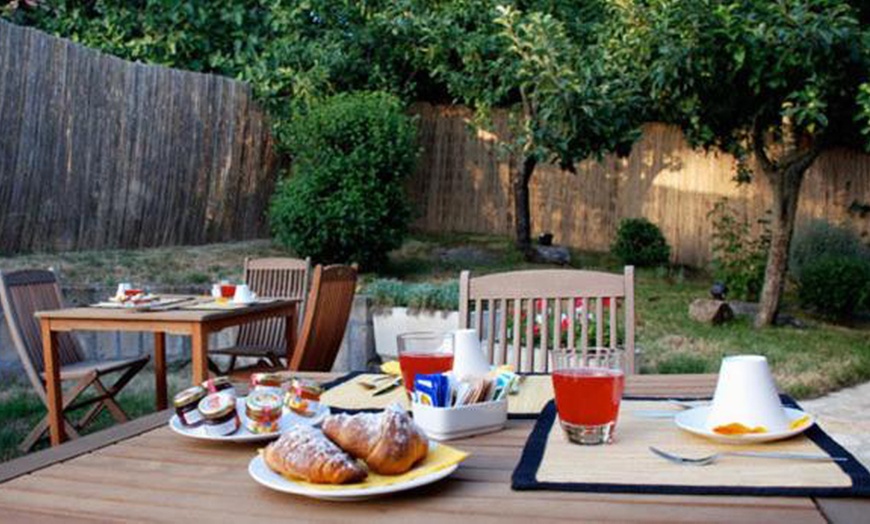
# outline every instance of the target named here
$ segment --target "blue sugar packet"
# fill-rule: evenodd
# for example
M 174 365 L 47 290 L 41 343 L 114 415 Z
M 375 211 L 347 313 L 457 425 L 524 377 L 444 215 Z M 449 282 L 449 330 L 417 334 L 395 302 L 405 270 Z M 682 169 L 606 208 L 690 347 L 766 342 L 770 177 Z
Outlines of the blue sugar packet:
M 449 381 L 447 377 L 441 374 L 419 374 L 415 376 L 414 386 L 418 402 L 426 405 L 430 405 L 434 407 L 447 407 L 450 394 L 450 390 Z

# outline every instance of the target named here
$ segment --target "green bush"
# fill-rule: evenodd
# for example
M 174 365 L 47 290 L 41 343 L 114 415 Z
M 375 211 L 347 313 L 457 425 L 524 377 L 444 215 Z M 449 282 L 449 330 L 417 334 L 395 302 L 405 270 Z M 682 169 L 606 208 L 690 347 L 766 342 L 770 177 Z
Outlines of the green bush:
M 713 233 L 712 238 L 713 270 L 715 278 L 727 284 L 729 297 L 745 300 L 754 301 L 758 299 L 763 285 L 770 240 L 770 236 L 766 226 L 760 236 L 754 236 L 747 221 L 738 219 L 736 212 L 728 205 L 727 199 L 722 199 L 716 203 L 708 215 L 712 222 Z
M 644 218 L 622 219 L 617 232 L 616 239 L 611 248 L 612 253 L 624 264 L 640 266 L 656 266 L 668 264 L 670 254 L 670 249 L 660 229 L 654 224 Z
M 402 103 L 392 95 L 376 92 L 337 95 L 311 106 L 310 110 L 293 121 L 290 147 L 293 157 L 293 176 L 280 182 L 271 203 L 270 220 L 273 233 L 278 241 L 290 247 L 298 254 L 323 263 L 357 263 L 367 270 L 376 269 L 386 261 L 388 252 L 402 245 L 411 216 L 403 182 L 412 173 L 417 154 L 415 123 L 404 113 Z
M 800 283 L 805 266 L 822 258 L 836 256 L 859 258 L 860 257 L 870 257 L 867 247 L 863 246 L 857 234 L 852 230 L 846 227 L 837 226 L 823 220 L 814 220 L 804 227 L 797 230 L 794 237 L 790 254 L 789 269 L 795 279 Z
M 457 310 L 459 303 L 459 291 L 458 284 L 455 280 L 441 283 L 406 283 L 393 279 L 378 279 L 365 286 L 363 292 L 371 297 L 374 307 L 407 307 L 413 309 L 438 310 Z
M 846 255 L 830 255 L 804 263 L 798 289 L 801 306 L 813 308 L 820 314 L 827 317 L 840 319 L 848 317 L 862 304 L 866 304 L 870 295 L 870 263 L 867 259 Z

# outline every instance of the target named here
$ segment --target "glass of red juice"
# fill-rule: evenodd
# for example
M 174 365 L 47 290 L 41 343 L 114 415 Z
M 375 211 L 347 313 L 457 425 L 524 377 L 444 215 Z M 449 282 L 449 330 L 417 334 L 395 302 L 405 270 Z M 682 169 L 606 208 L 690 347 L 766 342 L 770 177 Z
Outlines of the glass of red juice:
M 411 332 L 398 335 L 397 342 L 399 361 L 405 387 L 409 393 L 414 391 L 414 378 L 419 374 L 433 374 L 444 373 L 452 370 L 453 362 L 453 346 L 451 334 L 435 332 Z
M 236 285 L 231 283 L 226 282 L 222 282 L 220 285 L 221 297 L 227 299 L 231 299 L 234 297 L 236 289 Z
M 614 437 L 620 403 L 624 388 L 623 350 L 608 348 L 588 348 L 586 352 L 554 352 L 553 357 L 553 371 L 552 376 L 556 406 L 561 426 L 570 441 L 578 444 L 591 445 L 612 443 Z

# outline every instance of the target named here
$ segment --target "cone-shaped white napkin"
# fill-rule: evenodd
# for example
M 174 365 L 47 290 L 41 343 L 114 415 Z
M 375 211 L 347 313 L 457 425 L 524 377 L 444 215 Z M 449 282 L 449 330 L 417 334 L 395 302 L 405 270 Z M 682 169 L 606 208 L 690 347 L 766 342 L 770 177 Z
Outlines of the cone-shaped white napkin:
M 483 377 L 489 372 L 490 367 L 483 353 L 479 339 L 476 330 L 472 329 L 462 329 L 454 332 L 454 349 L 453 374 L 456 379 L 462 381 Z
M 789 421 L 783 408 L 765 357 L 754 355 L 742 355 L 724 358 L 721 366 L 716 390 L 706 427 L 711 430 L 716 427 L 733 423 L 739 423 L 749 427 L 763 427 L 772 432 L 780 432 L 789 429 Z

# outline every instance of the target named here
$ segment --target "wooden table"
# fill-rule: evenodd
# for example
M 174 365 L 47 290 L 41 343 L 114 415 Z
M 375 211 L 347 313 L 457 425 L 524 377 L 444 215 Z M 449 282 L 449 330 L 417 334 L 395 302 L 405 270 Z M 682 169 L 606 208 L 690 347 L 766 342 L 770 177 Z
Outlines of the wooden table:
M 541 491 L 516 493 L 510 489 L 510 477 L 534 422 L 511 420 L 504 431 L 451 442 L 473 455 L 446 481 L 392 497 L 352 503 L 333 503 L 296 497 L 262 488 L 247 476 L 247 464 L 257 451 L 257 445 L 217 445 L 183 439 L 165 427 L 170 412 L 162 412 L 41 452 L 0 465 L 0 517 L 4 522 L 42 520 L 140 520 L 183 521 L 187 520 L 257 522 L 300 520 L 402 522 L 537 522 L 553 520 L 584 521 L 594 520 L 696 522 L 824 522 L 826 518 L 836 522 L 865 521 L 870 511 L 870 500 L 791 498 L 574 493 Z M 640 376 L 628 377 L 627 394 L 647 396 L 704 395 L 712 393 L 714 377 L 706 375 Z M 330 378 L 328 374 L 307 374 L 319 378 Z
M 286 333 L 287 355 L 291 354 L 295 340 L 297 307 L 300 300 L 281 300 L 259 303 L 244 308 L 220 310 L 204 310 L 180 309 L 157 312 L 142 312 L 130 310 L 92 307 L 80 307 L 40 312 L 36 314 L 40 321 L 43 343 L 44 366 L 50 426 L 50 438 L 53 446 L 62 443 L 66 437 L 62 417 L 62 395 L 56 333 L 75 330 L 94 331 L 119 331 L 150 332 L 154 333 L 154 357 L 156 392 L 156 403 L 159 411 L 167 408 L 167 394 L 165 364 L 165 334 L 191 336 L 192 345 L 192 373 L 194 385 L 208 379 L 208 364 L 207 355 L 209 334 L 227 328 L 268 318 L 286 317 Z

